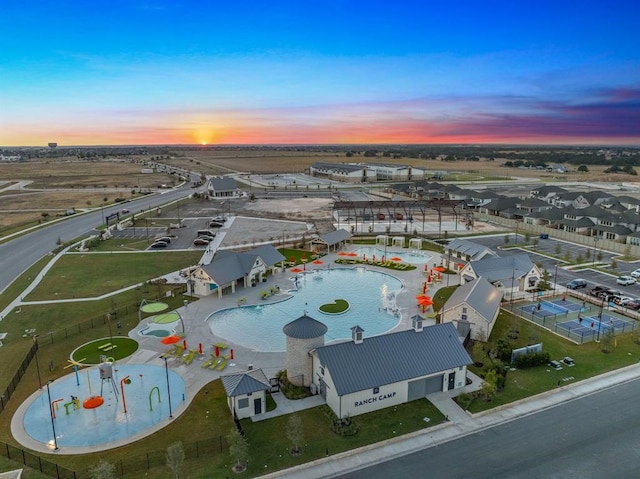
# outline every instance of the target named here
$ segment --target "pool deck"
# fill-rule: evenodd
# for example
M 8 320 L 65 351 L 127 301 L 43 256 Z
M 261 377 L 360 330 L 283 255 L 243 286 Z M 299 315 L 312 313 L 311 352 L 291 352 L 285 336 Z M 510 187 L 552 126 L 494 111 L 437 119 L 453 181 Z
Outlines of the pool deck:
M 173 411 L 174 419 L 182 414 L 199 391 L 212 381 L 226 374 L 247 370 L 251 366 L 262 369 L 269 379 L 285 367 L 286 352 L 266 352 L 248 349 L 225 338 L 214 336 L 206 320 L 215 310 L 238 306 L 238 298 L 246 298 L 244 305 L 259 304 L 269 304 L 269 300 L 260 299 L 261 292 L 277 284 L 281 286 L 290 281 L 291 274 L 286 270 L 269 276 L 259 287 L 237 287 L 235 294 L 225 294 L 221 299 L 216 295 L 201 297 L 177 310 L 183 318 L 185 326 L 185 337 L 188 349 L 197 349 L 202 342 L 203 353 L 190 364 L 185 364 L 178 358 L 170 358 L 166 364 L 184 379 L 186 387 L 186 398 Z M 398 271 L 365 264 L 368 269 L 394 275 L 403 282 L 403 288 L 396 296 L 396 307 L 402 318 L 392 332 L 411 328 L 411 317 L 420 312 L 415 299 L 416 294 L 421 293 L 425 277 L 421 264 L 413 271 Z M 161 343 L 156 336 L 140 336 L 137 332 L 147 326 L 147 321 L 143 322 L 127 335 L 139 342 L 140 348 L 131 356 L 118 362 L 122 364 L 148 364 L 165 367 L 165 360 L 160 356 L 173 348 Z M 214 343 L 225 342 L 229 347 L 220 353 L 227 354 L 230 349 L 234 349 L 234 359 L 229 361 L 227 367 L 221 371 L 200 367 L 214 350 Z M 283 397 L 276 397 L 277 408 L 263 415 L 264 419 L 282 414 L 289 414 L 292 410 L 317 406 L 318 396 L 294 405 Z M 103 446 L 61 448 L 56 454 L 72 454 L 96 452 L 113 448 L 115 444 L 108 443 Z M 361 267 L 364 265 L 335 265 L 335 259 L 342 258 L 335 253 L 322 257 L 323 265 L 306 264 L 307 271 L 332 267 Z M 152 434 L 166 426 L 173 419 L 167 419 L 130 438 L 131 442 Z M 52 451 L 43 444 L 39 448 L 24 432 L 15 431 L 16 439 L 22 443 L 28 442 L 33 449 L 48 453 Z M 435 297 L 439 287 L 448 285 L 445 274 L 441 283 L 433 285 L 427 293 Z M 438 253 L 429 251 L 432 264 L 440 264 L 441 258 Z M 388 248 L 387 255 L 392 255 L 394 251 L 410 251 L 409 249 Z M 435 319 L 425 319 L 425 325 L 435 324 Z M 458 280 L 457 276 L 452 276 L 451 286 Z M 21 415 L 17 413 L 13 419 L 21 421 Z M 24 404 L 31 404 L 29 399 Z

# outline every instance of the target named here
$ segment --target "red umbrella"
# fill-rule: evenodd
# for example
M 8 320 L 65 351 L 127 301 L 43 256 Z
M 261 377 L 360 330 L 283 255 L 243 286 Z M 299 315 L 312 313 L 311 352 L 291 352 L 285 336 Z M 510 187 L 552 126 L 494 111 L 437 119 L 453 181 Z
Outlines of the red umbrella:
M 313 261 L 313 264 L 320 265 L 318 264 L 323 264 L 323 261 L 319 259 L 317 259 Z
M 202 343 L 199 343 L 199 354 L 202 354 L 203 352 L 202 347 Z
M 427 285 L 427 283 L 425 282 L 423 282 L 423 293 L 426 293 Z
M 438 266 L 434 268 L 434 270 L 441 273 L 446 271 L 446 268 L 445 268 L 441 266 Z
M 187 348 L 187 345 L 186 340 L 183 340 L 183 348 L 186 352 Z
M 338 256 L 347 256 L 348 254 L 347 252 L 341 251 L 338 254 Z
M 230 349 L 230 359 L 233 360 L 234 358 L 234 350 L 232 349 Z
M 402 261 L 402 259 L 398 257 L 395 257 L 391 258 L 391 261 L 395 261 L 396 262 Z
M 220 353 L 219 348 L 216 344 L 214 347 L 214 353 L 215 357 L 219 357 Z
M 175 335 L 171 335 L 165 337 L 160 340 L 162 344 L 174 344 L 180 341 L 180 337 Z
M 349 251 L 348 256 L 353 257 L 359 256 L 358 255 L 358 254 L 354 252 L 350 252 Z

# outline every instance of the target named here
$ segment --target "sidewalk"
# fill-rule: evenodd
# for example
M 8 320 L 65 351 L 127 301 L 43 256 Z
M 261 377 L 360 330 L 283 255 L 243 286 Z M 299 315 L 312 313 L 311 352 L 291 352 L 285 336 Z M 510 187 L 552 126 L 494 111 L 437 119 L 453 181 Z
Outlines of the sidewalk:
M 457 406 L 445 405 L 450 421 L 437 426 L 376 444 L 334 455 L 286 470 L 262 476 L 265 479 L 285 478 L 292 479 L 315 479 L 335 477 L 384 462 L 470 435 L 507 422 L 521 418 L 587 395 L 593 394 L 608 388 L 637 379 L 640 375 L 640 363 L 590 379 L 566 386 L 481 413 L 473 415 L 463 411 Z M 428 396 L 440 409 L 447 401 L 442 395 L 447 393 L 437 393 Z

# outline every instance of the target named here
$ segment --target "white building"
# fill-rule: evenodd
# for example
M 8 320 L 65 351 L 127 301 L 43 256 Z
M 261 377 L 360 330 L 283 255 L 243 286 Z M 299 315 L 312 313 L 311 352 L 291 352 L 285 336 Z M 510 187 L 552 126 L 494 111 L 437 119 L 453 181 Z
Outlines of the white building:
M 427 394 L 465 387 L 467 366 L 473 362 L 462 345 L 455 327 L 452 323 L 439 324 L 422 328 L 422 319 L 414 318 L 413 329 L 363 339 L 363 329 L 356 327 L 352 328 L 352 341 L 318 347 L 310 352 L 313 375 L 311 389 L 319 392 L 328 405 L 339 418 L 351 417 L 419 399 L 424 398 Z
M 249 370 L 222 376 L 221 380 L 227 395 L 227 402 L 230 409 L 235 418 L 240 419 L 254 416 L 266 412 L 266 392 L 270 390 L 271 386 L 269 381 L 261 369 L 249 369 Z

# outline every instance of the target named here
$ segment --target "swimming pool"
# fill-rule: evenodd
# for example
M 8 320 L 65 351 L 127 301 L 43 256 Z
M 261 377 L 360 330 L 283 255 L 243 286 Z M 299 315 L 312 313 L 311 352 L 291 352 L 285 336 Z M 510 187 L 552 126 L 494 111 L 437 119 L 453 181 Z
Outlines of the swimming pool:
M 404 251 L 394 251 L 388 248 L 386 252 L 386 259 L 388 260 L 393 257 L 401 258 L 402 261 L 412 264 L 426 264 L 431 260 L 432 256 L 425 251 L 420 250 Z M 361 258 L 363 254 L 368 258 L 373 258 L 374 255 L 377 259 L 381 259 L 385 254 L 385 250 L 378 247 L 370 246 L 360 246 L 355 251 Z
M 369 336 L 383 334 L 396 326 L 400 319 L 395 306 L 395 297 L 402 287 L 402 282 L 390 274 L 359 268 L 342 268 L 318 269 L 304 274 L 296 275 L 298 288 L 291 297 L 276 303 L 261 305 L 236 307 L 214 312 L 207 319 L 213 334 L 251 349 L 263 351 L 284 351 L 286 347 L 286 339 L 282 329 L 284 325 L 302 316 L 304 312 L 327 325 L 326 342 L 351 338 L 351 327 L 358 325 L 365 329 L 365 334 Z M 318 310 L 320 306 L 336 299 L 346 299 L 351 306 L 348 312 L 337 315 L 324 314 Z
M 176 321 L 172 323 L 151 323 L 139 331 L 139 335 L 144 336 L 153 336 L 161 338 L 175 334 L 175 329 L 179 321 Z
M 93 446 L 108 446 L 101 449 L 108 449 L 111 442 L 114 448 L 125 443 L 124 439 L 139 434 L 169 417 L 169 407 L 166 371 L 164 367 L 145 364 L 120 365 L 116 364 L 112 367 L 116 394 L 112 382 L 105 380 L 102 386 L 102 395 L 105 403 L 93 409 L 85 409 L 82 402 L 90 396 L 101 395 L 101 381 L 98 367 L 88 368 L 58 379 L 49 385 L 51 400 L 55 404 L 51 409 L 55 416 L 54 420 L 58 445 L 63 452 L 74 453 L 67 448 Z M 28 407 L 23 417 L 23 427 L 28 436 L 52 450 L 54 446 L 52 422 L 47 390 L 44 386 L 41 392 Z M 168 369 L 172 411 L 184 401 L 185 383 L 179 375 Z M 123 401 L 121 390 L 121 381 L 129 375 L 130 384 L 123 384 L 125 401 Z M 71 396 L 78 397 L 78 408 L 74 407 Z M 127 413 L 123 412 L 126 403 Z

